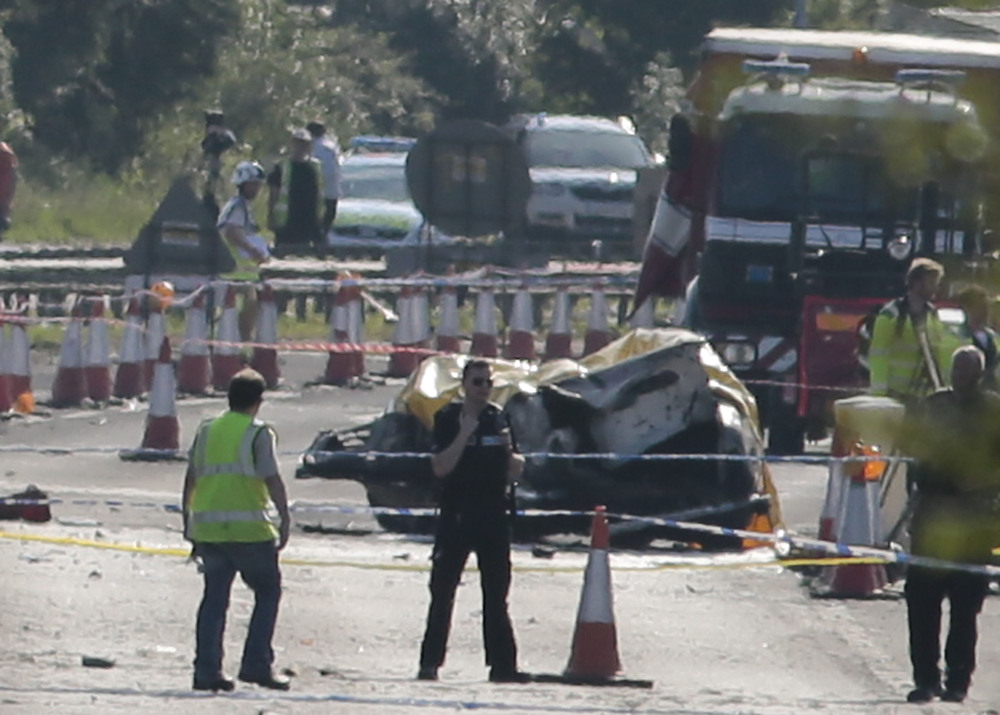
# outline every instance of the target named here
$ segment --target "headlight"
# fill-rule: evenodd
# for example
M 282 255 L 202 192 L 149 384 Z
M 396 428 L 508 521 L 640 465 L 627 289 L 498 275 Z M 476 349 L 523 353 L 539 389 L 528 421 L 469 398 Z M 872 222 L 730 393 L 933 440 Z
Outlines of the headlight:
M 539 196 L 554 197 L 561 196 L 565 194 L 567 190 L 564 185 L 555 183 L 542 183 L 534 185 L 533 193 Z
M 749 367 L 756 361 L 756 348 L 754 344 L 747 342 L 727 342 L 725 343 L 720 343 L 717 348 L 724 362 L 730 366 L 735 367 Z
M 888 253 L 894 260 L 901 261 L 908 259 L 912 252 L 912 242 L 908 235 L 900 235 L 891 240 L 887 247 Z

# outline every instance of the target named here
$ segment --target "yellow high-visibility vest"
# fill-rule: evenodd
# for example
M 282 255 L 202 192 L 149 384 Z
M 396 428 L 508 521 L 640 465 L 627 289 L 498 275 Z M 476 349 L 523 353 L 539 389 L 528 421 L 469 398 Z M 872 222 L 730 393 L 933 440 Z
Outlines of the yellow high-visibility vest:
M 189 507 L 190 536 L 194 542 L 249 542 L 270 541 L 277 538 L 278 532 L 267 513 L 270 497 L 265 480 L 256 475 L 253 450 L 253 442 L 261 430 L 267 429 L 265 424 L 239 412 L 229 411 L 219 417 L 202 423 L 197 434 L 192 462 L 195 484 Z

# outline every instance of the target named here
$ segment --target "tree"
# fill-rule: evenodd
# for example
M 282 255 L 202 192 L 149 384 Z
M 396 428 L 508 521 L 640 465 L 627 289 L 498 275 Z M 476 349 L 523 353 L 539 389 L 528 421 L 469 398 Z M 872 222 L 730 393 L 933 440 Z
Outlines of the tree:
M 30 115 L 35 139 L 56 151 L 87 160 L 103 171 L 114 173 L 138 152 L 147 124 L 182 97 L 189 96 L 195 79 L 212 75 L 216 66 L 218 41 L 237 26 L 239 0 L 27 0 L 23 2 L 7 0 L 1 8 L 8 11 L 2 30 L 16 52 L 12 64 L 13 95 L 19 106 Z

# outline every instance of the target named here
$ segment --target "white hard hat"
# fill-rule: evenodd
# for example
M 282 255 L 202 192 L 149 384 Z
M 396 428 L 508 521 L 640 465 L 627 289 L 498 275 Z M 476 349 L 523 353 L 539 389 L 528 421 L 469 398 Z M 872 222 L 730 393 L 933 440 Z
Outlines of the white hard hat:
M 256 161 L 242 161 L 236 166 L 232 176 L 232 182 L 238 186 L 250 181 L 263 181 L 265 177 L 265 172 L 262 166 Z

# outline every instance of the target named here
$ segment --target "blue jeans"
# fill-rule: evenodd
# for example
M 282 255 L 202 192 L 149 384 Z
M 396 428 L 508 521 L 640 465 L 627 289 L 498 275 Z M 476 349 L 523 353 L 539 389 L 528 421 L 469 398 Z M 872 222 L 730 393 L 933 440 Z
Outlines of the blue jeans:
M 203 561 L 204 592 L 197 616 L 196 634 L 195 679 L 202 681 L 211 681 L 222 677 L 223 645 L 226 617 L 232 584 L 237 572 L 254 594 L 255 603 L 249 626 L 241 662 L 240 675 L 252 678 L 270 675 L 273 658 L 271 643 L 276 621 L 281 591 L 281 581 L 276 543 L 269 541 L 245 543 L 197 543 L 197 552 Z

